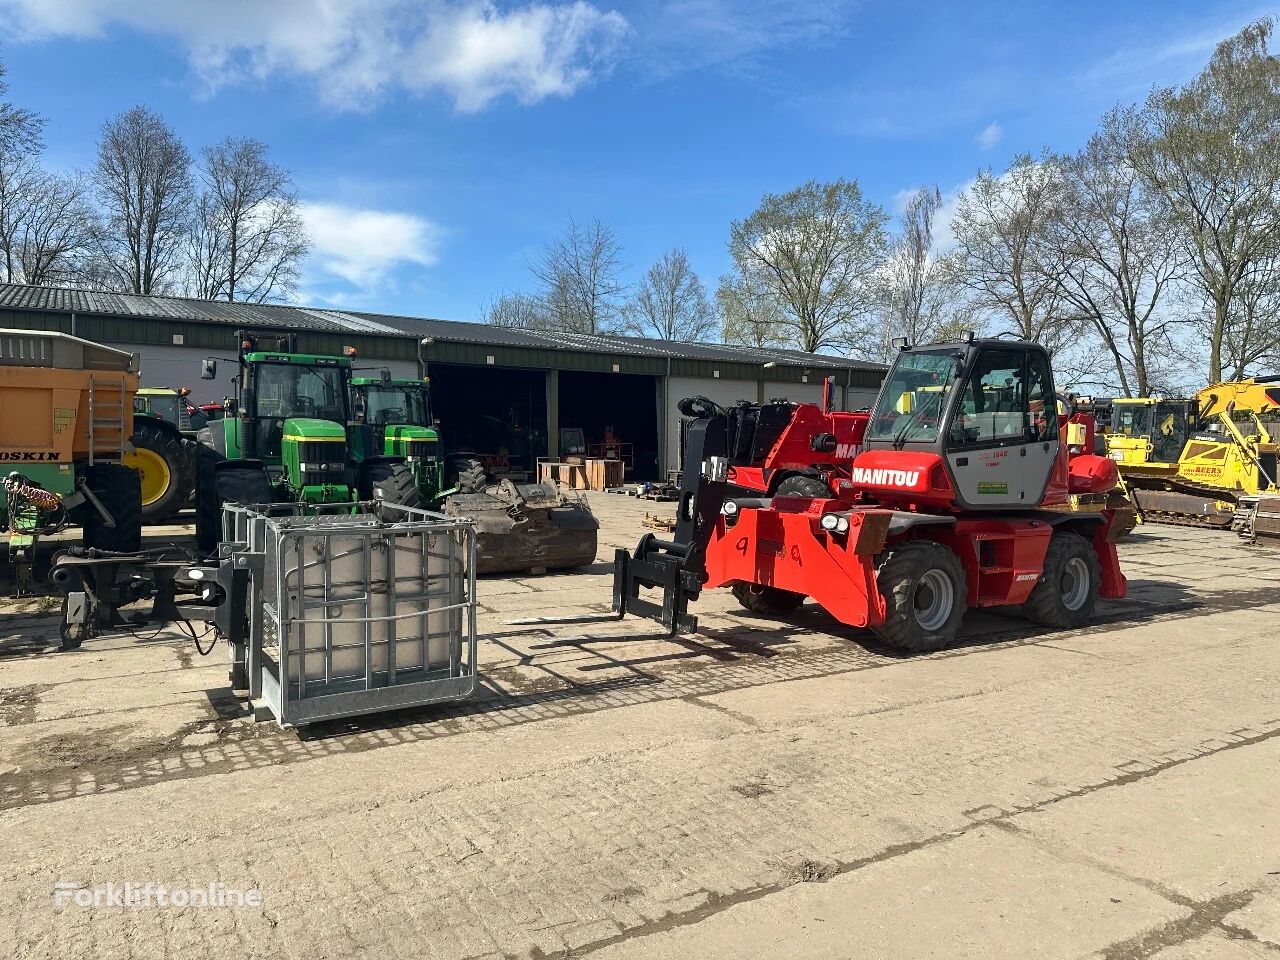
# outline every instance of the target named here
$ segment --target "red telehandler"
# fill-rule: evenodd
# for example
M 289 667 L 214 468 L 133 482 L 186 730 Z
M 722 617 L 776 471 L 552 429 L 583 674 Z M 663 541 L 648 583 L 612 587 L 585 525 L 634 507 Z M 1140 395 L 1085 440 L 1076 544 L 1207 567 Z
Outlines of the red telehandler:
M 669 542 L 647 534 L 633 551 L 616 551 L 614 615 L 633 613 L 659 621 L 671 633 L 696 630 L 697 620 L 687 609 L 704 588 L 729 586 L 742 604 L 755 612 L 786 613 L 810 597 L 846 625 L 869 628 L 892 646 L 911 653 L 938 649 L 953 641 L 967 608 L 1016 607 L 1030 619 L 1054 628 L 1078 627 L 1091 620 L 1098 597 L 1121 598 L 1127 589 L 1114 546 L 1123 525 L 1112 508 L 1084 512 L 1068 509 L 1072 495 L 1105 493 L 1116 484 L 1116 469 L 1106 458 L 1068 447 L 1069 423 L 1058 412 L 1048 352 L 1036 343 L 966 337 L 957 342 L 914 347 L 903 343 L 868 419 L 860 449 L 842 476 L 832 472 L 830 489 L 815 495 L 738 496 L 729 482 L 732 413 L 701 397 L 681 401 L 686 424 L 683 475 L 674 535 Z M 660 590 L 661 601 L 641 593 Z

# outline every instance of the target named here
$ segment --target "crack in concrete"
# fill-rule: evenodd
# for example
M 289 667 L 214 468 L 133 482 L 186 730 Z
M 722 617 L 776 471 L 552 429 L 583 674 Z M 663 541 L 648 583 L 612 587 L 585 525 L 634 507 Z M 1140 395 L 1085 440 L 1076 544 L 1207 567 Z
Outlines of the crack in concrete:
M 1224 752 L 1258 744 L 1280 737 L 1280 728 L 1213 748 L 1192 756 L 1170 760 L 1145 770 L 1132 772 L 1114 779 L 1084 786 L 1063 795 L 1000 812 L 993 816 L 974 820 L 970 825 L 916 841 L 891 845 L 878 853 L 851 861 L 836 861 L 825 879 L 830 879 L 962 837 L 972 830 L 985 826 L 1001 827 L 1011 818 L 1048 809 L 1060 802 L 1123 786 L 1152 777 L 1190 762 L 1208 758 Z M 794 880 L 766 885 L 728 895 L 717 895 L 704 890 L 708 900 L 694 909 L 636 926 L 617 935 L 570 950 L 565 956 L 585 956 L 617 943 L 645 937 L 692 925 L 739 904 L 757 901 L 793 886 Z M 1177 924 L 1188 923 L 1187 940 L 1219 925 L 1224 918 L 1252 899 L 1257 891 L 1250 890 L 1242 901 L 1240 893 L 1232 893 L 1200 905 L 1188 900 L 1184 905 L 1195 907 L 1189 917 L 1112 947 L 1129 949 L 1147 945 L 1145 938 L 1167 928 L 1183 929 Z M 1162 942 L 1155 938 L 1150 952 L 1104 953 L 1105 960 L 1139 960 L 1176 941 Z
M 1111 944 L 1099 953 L 1103 960 L 1143 960 L 1163 950 L 1198 938 L 1216 929 L 1231 933 L 1222 923 L 1226 916 L 1248 904 L 1257 893 L 1256 888 L 1227 894 L 1207 901 L 1190 904 L 1191 912 L 1186 916 L 1172 920 L 1122 941 Z M 1235 939 L 1243 939 L 1237 934 Z

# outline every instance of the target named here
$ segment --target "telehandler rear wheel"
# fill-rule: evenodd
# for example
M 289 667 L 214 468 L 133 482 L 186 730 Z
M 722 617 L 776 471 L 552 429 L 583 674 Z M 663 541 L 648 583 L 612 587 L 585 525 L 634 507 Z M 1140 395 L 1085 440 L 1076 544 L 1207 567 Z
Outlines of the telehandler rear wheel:
M 775 615 L 790 613 L 797 609 L 805 600 L 805 595 L 783 589 L 739 581 L 732 588 L 733 595 L 744 608 L 756 614 Z
M 1100 588 L 1100 565 L 1094 549 L 1083 536 L 1069 531 L 1058 531 L 1053 534 L 1046 552 L 1042 576 L 1022 608 L 1024 617 L 1048 627 L 1069 628 L 1082 626 L 1092 619 Z
M 931 541 L 912 541 L 894 547 L 885 553 L 877 574 L 877 584 L 886 604 L 886 620 L 873 630 L 885 642 L 906 653 L 920 653 L 941 649 L 954 641 L 966 608 L 967 587 L 964 571 L 959 558 L 945 546 Z

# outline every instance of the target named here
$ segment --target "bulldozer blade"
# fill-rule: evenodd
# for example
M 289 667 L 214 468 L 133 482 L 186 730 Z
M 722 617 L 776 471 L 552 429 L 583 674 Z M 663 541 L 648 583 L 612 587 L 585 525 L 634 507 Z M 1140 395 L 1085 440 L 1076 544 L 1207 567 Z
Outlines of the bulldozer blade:
M 445 500 L 444 511 L 447 515 L 472 518 L 476 526 L 477 574 L 570 568 L 588 565 L 596 559 L 598 522 L 584 501 L 565 497 L 547 484 L 515 484 L 505 481 L 481 493 L 456 495 Z

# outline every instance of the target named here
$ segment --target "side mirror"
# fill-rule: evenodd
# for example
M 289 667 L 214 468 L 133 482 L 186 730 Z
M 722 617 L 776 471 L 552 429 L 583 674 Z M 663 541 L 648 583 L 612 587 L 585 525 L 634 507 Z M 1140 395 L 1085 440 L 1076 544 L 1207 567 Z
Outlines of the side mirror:
M 207 380 L 212 380 L 216 378 L 217 372 L 217 360 L 212 358 L 205 358 L 202 363 L 201 378 Z

